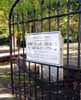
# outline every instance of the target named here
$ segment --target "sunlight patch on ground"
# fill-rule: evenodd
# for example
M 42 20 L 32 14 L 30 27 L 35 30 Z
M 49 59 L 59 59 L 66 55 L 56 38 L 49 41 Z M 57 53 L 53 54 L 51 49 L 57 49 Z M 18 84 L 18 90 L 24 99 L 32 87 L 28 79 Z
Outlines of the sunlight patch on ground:
M 13 98 L 14 96 L 13 95 L 8 93 L 3 93 L 5 94 L 0 94 L 0 98 Z
M 3 69 L 7 68 L 11 68 L 10 67 L 9 63 L 8 65 L 0 65 L 0 68 L 5 68 Z

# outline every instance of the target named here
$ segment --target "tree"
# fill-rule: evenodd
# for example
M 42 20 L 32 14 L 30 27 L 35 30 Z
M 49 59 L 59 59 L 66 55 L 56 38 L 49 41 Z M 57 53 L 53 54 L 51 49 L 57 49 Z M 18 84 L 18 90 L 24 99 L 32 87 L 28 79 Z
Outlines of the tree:
M 35 17 L 40 18 L 41 14 L 41 9 L 40 0 L 20 0 L 16 7 L 15 6 L 14 13 L 19 12 L 17 13 L 21 13 L 22 12 L 26 14 L 29 12 L 30 16 L 30 18 L 31 18 Z M 50 9 L 50 15 L 57 15 L 57 6 L 59 6 L 60 13 L 66 13 L 67 11 L 67 1 L 69 1 L 69 0 L 65 1 L 67 0 L 60 0 L 62 1 L 58 0 L 41 0 L 42 2 L 42 13 L 43 17 L 48 16 L 48 12 Z M 9 12 L 11 7 L 15 1 L 16 0 L 0 0 L 0 31 L 5 34 L 7 32 L 8 28 L 8 18 Z M 79 9 L 79 0 L 70 0 L 70 7 L 70 11 L 74 11 Z M 66 17 L 61 19 L 63 20 L 61 21 L 60 22 L 60 26 L 62 31 L 64 31 L 61 33 L 65 33 L 67 25 L 66 27 L 65 24 L 67 24 L 67 21 L 65 22 L 65 18 L 67 20 L 67 18 Z M 77 21 L 76 21 L 72 19 L 77 19 L 77 16 L 73 16 L 75 17 L 71 17 L 71 23 L 73 23 L 77 24 Z M 77 26 L 72 24 L 71 25 L 72 32 L 73 32 L 77 33 L 76 32 L 72 27 L 75 27 L 76 30 Z M 55 26 L 56 22 L 54 19 L 52 22 L 52 29 L 55 30 L 53 24 L 54 24 Z M 47 27 L 46 24 L 47 26 L 47 22 L 44 22 L 44 32 L 46 29 L 45 27 Z M 35 12 L 33 11 L 36 11 L 36 17 L 34 14 Z M 26 18 L 27 20 L 27 15 Z

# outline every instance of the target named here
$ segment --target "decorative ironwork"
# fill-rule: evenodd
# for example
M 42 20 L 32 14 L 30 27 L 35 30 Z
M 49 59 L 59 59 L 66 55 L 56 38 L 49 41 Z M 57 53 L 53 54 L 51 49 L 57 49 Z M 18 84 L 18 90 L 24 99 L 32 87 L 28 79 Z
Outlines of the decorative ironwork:
M 21 13 L 14 13 L 14 9 L 16 6 L 17 3 L 18 5 L 19 0 L 16 0 L 16 1 L 12 7 L 9 16 L 9 32 L 10 38 L 9 36 L 10 42 L 10 54 L 11 62 L 10 60 L 11 67 L 11 71 L 12 93 L 15 94 L 16 94 L 16 100 L 62 100 L 80 100 L 81 98 L 81 85 L 81 59 L 81 13 L 81 0 L 76 0 L 78 1 L 72 0 L 67 0 L 63 2 L 60 0 L 55 1 L 54 5 L 55 6 L 51 5 L 51 0 L 48 0 L 48 3 L 45 7 L 45 2 L 44 0 L 40 0 L 38 1 L 40 5 L 40 10 L 41 11 L 37 12 L 37 9 L 33 7 L 33 9 L 32 14 L 30 10 L 26 12 L 22 11 Z M 65 37 L 64 51 L 63 58 L 64 63 L 63 66 L 59 66 L 48 64 L 30 61 L 27 61 L 26 58 L 26 52 L 25 48 L 26 46 L 25 39 L 25 35 L 33 33 L 40 33 L 45 31 L 47 32 L 50 31 L 61 31 L 61 33 L 65 32 L 67 34 L 62 34 L 66 36 Z M 55 74 L 56 72 L 56 81 L 51 81 L 51 75 L 53 74 L 51 69 L 54 69 L 52 68 L 56 69 Z M 70 43 L 73 42 L 72 38 L 71 34 L 72 35 L 75 29 L 76 28 L 76 36 L 76 43 Z M 64 73 L 64 78 L 63 80 L 59 80 L 60 74 L 59 75 L 61 67 L 63 69 Z M 48 75 L 48 76 L 47 80 L 44 80 L 44 76 L 45 72 L 44 71 L 44 67 L 47 67 L 48 71 L 46 75 Z M 74 22 L 74 28 L 72 28 L 72 20 L 76 20 L 77 27 L 76 27 Z M 15 41 L 16 41 L 17 45 L 16 47 L 15 45 Z M 46 10 L 46 14 L 44 16 L 44 14 Z M 17 41 L 15 39 L 15 35 L 17 39 Z M 76 7 L 73 6 L 75 3 Z M 61 23 L 64 21 L 64 24 Z M 65 9 L 62 8 L 65 7 Z M 39 15 L 39 16 L 37 15 L 38 13 Z M 76 46 L 76 47 L 73 46 L 77 45 Z M 12 42 L 13 40 L 13 44 Z

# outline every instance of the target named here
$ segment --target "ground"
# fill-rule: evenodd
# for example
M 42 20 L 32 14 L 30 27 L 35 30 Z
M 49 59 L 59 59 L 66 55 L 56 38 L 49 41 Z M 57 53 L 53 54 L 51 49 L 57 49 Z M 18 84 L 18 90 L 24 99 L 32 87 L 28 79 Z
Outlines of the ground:
M 8 63 L 3 63 L 5 64 L 1 64 L 0 67 L 0 100 L 15 100 L 14 96 L 12 96 L 10 88 L 10 65 L 9 67 Z M 76 43 L 71 43 L 70 46 L 69 52 L 70 56 L 68 57 L 70 57 L 69 60 L 70 64 L 75 65 L 77 66 L 77 62 L 78 58 L 77 60 L 78 52 L 78 44 Z M 67 46 L 68 45 L 64 44 L 64 48 L 63 51 L 64 49 L 63 54 L 64 60 L 64 64 L 66 64 L 67 59 L 66 61 L 67 53 Z M 5 56 L 10 54 L 8 53 L 4 54 L 1 55 L 0 53 L 0 57 Z M 0 49 L 2 48 L 3 49 L 1 50 L 0 51 L 4 51 L 2 50 L 4 49 L 10 49 L 7 47 L 3 48 L 1 46 Z
M 10 68 L 9 64 L 8 66 L 6 62 L 6 66 L 4 63 L 4 65 L 0 65 L 0 100 L 15 100 L 14 96 L 12 96 L 10 86 L 10 74 L 9 76 L 10 72 L 9 70 Z

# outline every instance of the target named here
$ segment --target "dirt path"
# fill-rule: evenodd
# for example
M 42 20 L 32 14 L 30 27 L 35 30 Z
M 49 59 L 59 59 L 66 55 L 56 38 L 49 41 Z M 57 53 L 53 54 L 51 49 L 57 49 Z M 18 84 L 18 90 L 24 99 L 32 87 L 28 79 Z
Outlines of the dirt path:
M 9 69 L 10 69 L 9 65 L 3 65 L 1 66 L 0 64 L 0 100 L 15 100 L 14 96 L 12 96 L 10 88 L 10 74 L 8 73 L 10 73 Z

